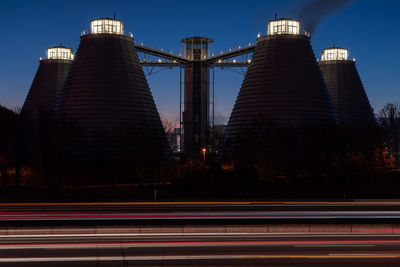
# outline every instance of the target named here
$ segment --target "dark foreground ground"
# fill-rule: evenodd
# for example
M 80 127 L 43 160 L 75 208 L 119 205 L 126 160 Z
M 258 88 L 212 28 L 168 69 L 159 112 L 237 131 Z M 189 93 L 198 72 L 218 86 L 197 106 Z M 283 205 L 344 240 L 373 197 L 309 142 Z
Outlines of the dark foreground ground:
M 0 189 L 0 202 L 89 202 L 98 201 L 102 202 L 119 201 L 152 201 L 157 200 L 162 201 L 229 200 L 233 201 L 242 200 L 274 200 L 278 199 L 297 200 L 321 200 L 386 199 L 395 199 L 400 198 L 400 172 L 396 170 L 391 170 L 379 172 L 350 172 L 345 174 L 317 175 L 304 175 L 286 176 L 271 178 L 261 178 L 252 170 L 244 170 L 224 171 L 219 168 L 210 168 L 197 172 L 193 170 L 188 174 L 181 174 L 182 177 L 175 177 L 151 179 L 127 179 L 113 183 L 109 180 L 94 179 L 87 181 L 81 176 L 71 179 L 45 181 L 25 180 L 17 187 L 15 183 L 1 184 Z

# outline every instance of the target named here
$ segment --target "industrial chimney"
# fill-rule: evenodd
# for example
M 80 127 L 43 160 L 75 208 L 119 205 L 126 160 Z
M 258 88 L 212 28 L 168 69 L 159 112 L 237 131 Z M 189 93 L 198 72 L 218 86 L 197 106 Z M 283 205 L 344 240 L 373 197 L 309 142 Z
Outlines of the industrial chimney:
M 336 109 L 340 124 L 350 127 L 361 128 L 375 125 L 376 121 L 366 93 L 360 78 L 355 64 L 355 60 L 349 60 L 349 53 L 347 49 L 334 47 L 323 50 L 321 60 L 319 64 L 322 73 L 329 91 L 331 98 Z
M 293 129 L 296 134 L 296 144 L 301 143 L 305 133 L 304 129 L 326 125 L 336 125 L 337 117 L 311 46 L 309 34 L 301 31 L 299 21 L 288 19 L 279 19 L 268 22 L 268 35 L 258 38 L 256 48 L 232 112 L 225 134 L 222 155 L 223 160 L 247 159 L 249 153 L 262 157 L 265 150 L 270 148 L 263 142 L 278 143 L 278 140 L 271 140 L 270 131 L 273 128 Z M 299 136 L 299 132 L 303 132 L 303 136 Z
M 21 111 L 21 116 L 25 118 L 27 121 L 38 120 L 40 111 L 53 111 L 57 100 L 58 95 L 62 88 L 64 82 L 74 58 L 74 54 L 72 49 L 61 46 L 55 46 L 47 50 L 47 59 L 40 60 L 39 66 L 29 91 Z
M 106 18 L 91 20 L 91 33 L 82 35 L 80 44 L 75 59 L 56 105 L 57 114 L 68 121 L 73 121 L 80 133 L 84 136 L 85 144 L 78 152 L 84 155 L 88 159 L 95 158 L 115 158 L 122 155 L 132 161 L 144 161 L 166 155 L 168 146 L 166 136 L 152 95 L 138 58 L 132 37 L 124 35 L 124 26 L 121 20 Z

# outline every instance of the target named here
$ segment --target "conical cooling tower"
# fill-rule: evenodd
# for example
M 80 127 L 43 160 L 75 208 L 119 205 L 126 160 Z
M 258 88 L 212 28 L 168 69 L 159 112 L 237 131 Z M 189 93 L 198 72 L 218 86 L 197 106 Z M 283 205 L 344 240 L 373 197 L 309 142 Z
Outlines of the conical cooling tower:
M 63 84 L 71 66 L 73 58 L 73 53 L 72 49 L 60 46 L 49 48 L 47 52 L 47 59 L 41 60 L 36 74 L 21 111 L 21 114 L 27 121 L 38 120 L 40 111 L 53 111 L 57 100 L 58 95 L 62 88 Z
M 296 130 L 319 125 L 336 125 L 337 117 L 313 52 L 310 42 L 310 38 L 305 34 L 300 34 L 300 22 L 292 20 L 282 19 L 268 22 L 268 35 L 258 39 L 256 48 L 232 112 L 225 134 L 222 152 L 225 160 L 234 158 L 245 159 L 248 151 L 260 154 L 265 147 L 261 142 L 267 141 L 270 137 L 268 133 L 271 127 L 276 128 L 294 129 Z M 273 144 L 276 140 L 269 140 Z
M 331 48 L 323 51 L 321 60 L 319 63 L 320 68 L 326 83 L 332 100 L 337 112 L 339 123 L 351 127 L 359 128 L 360 127 L 372 126 L 376 123 L 374 114 L 356 68 L 355 61 L 348 60 L 348 50 L 340 48 Z
M 52 116 L 57 99 L 70 68 L 74 57 L 72 49 L 61 46 L 57 46 L 47 49 L 47 59 L 41 60 L 37 71 L 21 111 L 21 119 L 23 120 L 25 129 L 22 132 L 23 136 L 23 143 L 22 147 L 24 147 L 23 156 L 30 161 L 37 161 L 43 156 L 42 152 L 46 143 L 49 143 L 48 137 L 50 133 L 49 130 Z
M 76 56 L 57 103 L 56 110 L 59 115 L 74 123 L 79 129 L 75 132 L 84 136 L 84 142 L 77 152 L 83 153 L 89 157 L 112 157 L 124 155 L 132 160 L 142 160 L 159 157 L 166 154 L 165 150 L 168 146 L 164 130 L 153 98 L 136 52 L 132 38 L 124 35 L 123 25 L 122 21 L 105 18 L 91 21 L 91 34 L 81 35 L 81 41 Z

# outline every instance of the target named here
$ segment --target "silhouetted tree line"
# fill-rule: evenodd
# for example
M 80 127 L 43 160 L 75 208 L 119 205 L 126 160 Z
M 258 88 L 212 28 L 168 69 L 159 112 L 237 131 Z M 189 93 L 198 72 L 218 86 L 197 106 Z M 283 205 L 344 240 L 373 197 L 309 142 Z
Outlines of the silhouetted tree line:
M 88 142 L 88 134 L 83 132 L 76 121 L 56 114 L 52 111 L 40 111 L 38 120 L 34 122 L 20 117 L 18 110 L 12 111 L 0 106 L 0 185 L 3 191 L 18 188 L 28 197 L 32 196 L 45 198 L 50 195 L 55 198 L 79 198 L 83 200 L 151 199 L 252 198 L 341 198 L 397 197 L 400 188 L 399 174 L 400 126 L 400 108 L 398 103 L 389 103 L 378 113 L 376 126 L 354 128 L 342 126 L 306 126 L 296 129 L 279 126 L 267 118 L 259 118 L 254 121 L 254 127 L 243 131 L 241 140 L 232 152 L 232 162 L 221 162 L 208 155 L 206 161 L 182 159 L 176 162 L 166 160 L 163 139 L 142 131 L 131 125 L 109 133 L 106 128 L 103 132 L 92 133 Z M 31 190 L 31 195 L 22 190 Z M 40 196 L 33 192 L 44 192 Z M 136 153 L 133 146 L 140 152 Z
M 1 183 L 3 187 L 7 187 L 15 173 L 14 171 L 16 167 L 15 160 L 17 156 L 16 153 L 16 145 L 17 141 L 16 138 L 16 133 L 18 126 L 18 115 L 14 112 L 5 108 L 0 106 L 0 119 L 1 123 L 0 132 L 0 169 Z
M 383 132 L 383 141 L 381 155 L 383 158 L 384 163 L 381 164 L 385 168 L 389 168 L 399 169 L 400 135 L 400 107 L 398 103 L 388 103 L 384 108 L 379 111 L 378 118 L 379 125 L 380 125 Z

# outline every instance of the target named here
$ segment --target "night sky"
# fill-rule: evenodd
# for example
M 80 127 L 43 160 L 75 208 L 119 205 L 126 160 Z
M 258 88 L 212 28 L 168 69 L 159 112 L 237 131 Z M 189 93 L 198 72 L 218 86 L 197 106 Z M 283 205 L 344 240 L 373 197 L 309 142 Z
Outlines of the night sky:
M 89 30 L 90 20 L 101 17 L 112 17 L 115 11 L 117 18 L 124 21 L 126 33 L 132 32 L 136 40 L 150 45 L 179 52 L 179 42 L 183 37 L 198 36 L 209 37 L 215 39 L 215 52 L 254 42 L 258 33 L 266 34 L 267 20 L 273 19 L 275 12 L 280 17 L 290 17 L 295 18 L 306 1 L 298 0 L 240 1 L 236 0 L 224 1 L 184 1 L 180 0 L 112 1 L 97 0 L 93 1 L 14 1 L 0 1 L 1 18 L 0 69 L 0 104 L 9 107 L 22 106 L 38 66 L 39 57 L 45 57 L 46 49 L 60 43 L 77 51 L 82 30 Z M 356 57 L 357 66 L 373 108 L 377 111 L 386 103 L 400 100 L 400 74 L 398 65 L 400 61 L 400 0 L 358 0 L 322 20 L 312 37 L 312 43 L 315 54 L 319 57 L 322 50 L 334 45 L 350 49 L 351 58 Z M 176 120 L 179 116 L 179 70 L 168 70 L 149 76 L 148 80 L 159 111 L 162 115 Z M 216 107 L 216 123 L 222 123 L 227 121 L 240 87 L 243 75 L 225 69 L 215 71 Z

